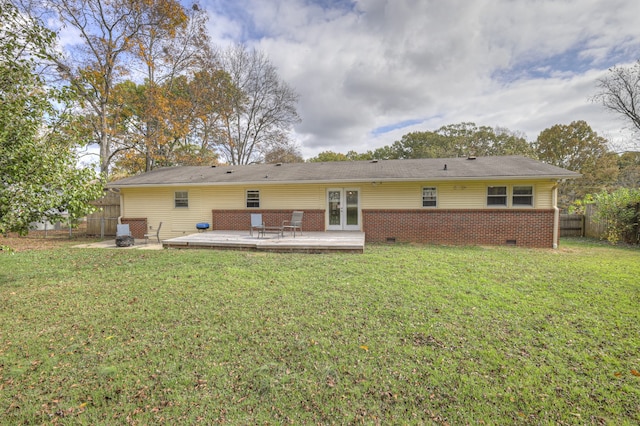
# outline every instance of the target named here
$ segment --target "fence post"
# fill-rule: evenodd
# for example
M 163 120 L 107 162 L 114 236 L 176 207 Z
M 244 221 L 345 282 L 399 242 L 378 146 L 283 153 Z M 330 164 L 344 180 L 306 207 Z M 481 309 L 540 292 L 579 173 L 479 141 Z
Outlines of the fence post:
M 101 216 L 100 219 L 100 238 L 103 239 L 104 239 L 105 221 L 104 216 Z

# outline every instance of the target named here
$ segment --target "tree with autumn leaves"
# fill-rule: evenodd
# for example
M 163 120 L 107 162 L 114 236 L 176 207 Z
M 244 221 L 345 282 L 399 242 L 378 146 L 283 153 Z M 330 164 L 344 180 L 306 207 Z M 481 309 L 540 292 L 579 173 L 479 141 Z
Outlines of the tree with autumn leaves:
M 22 12 L 51 16 L 46 22 L 55 22 L 79 35 L 77 43 L 61 46 L 67 55 L 55 59 L 54 64 L 59 77 L 68 83 L 79 96 L 78 111 L 81 125 L 78 130 L 99 147 L 100 171 L 104 176 L 118 177 L 151 170 L 156 167 L 177 165 L 214 164 L 221 160 L 235 165 L 262 161 L 295 152 L 295 146 L 288 137 L 288 131 L 299 118 L 296 111 L 297 93 L 281 80 L 264 54 L 237 45 L 221 53 L 213 47 L 207 32 L 207 13 L 196 4 L 186 7 L 177 0 L 52 0 L 28 2 L 30 9 Z
M 566 125 L 555 125 L 542 131 L 534 144 L 538 159 L 546 163 L 581 173 L 582 178 L 563 182 L 559 188 L 559 205 L 565 207 L 589 194 L 612 188 L 616 185 L 619 172 L 618 163 L 618 155 L 608 149 L 608 142 L 605 138 L 600 136 L 584 121 L 580 120 Z

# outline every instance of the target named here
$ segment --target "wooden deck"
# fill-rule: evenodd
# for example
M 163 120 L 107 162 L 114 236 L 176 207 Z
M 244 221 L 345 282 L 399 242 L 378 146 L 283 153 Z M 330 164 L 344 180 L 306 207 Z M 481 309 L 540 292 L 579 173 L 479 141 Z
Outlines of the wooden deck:
M 252 237 L 248 231 L 221 231 L 216 230 L 198 233 L 161 241 L 164 248 L 181 249 L 227 249 L 257 251 L 313 253 L 340 252 L 364 253 L 365 236 L 364 232 L 305 232 L 301 235 L 298 231 L 295 237 L 290 233 L 286 232 L 282 238 L 277 234 L 267 234 L 259 238 L 256 231 Z

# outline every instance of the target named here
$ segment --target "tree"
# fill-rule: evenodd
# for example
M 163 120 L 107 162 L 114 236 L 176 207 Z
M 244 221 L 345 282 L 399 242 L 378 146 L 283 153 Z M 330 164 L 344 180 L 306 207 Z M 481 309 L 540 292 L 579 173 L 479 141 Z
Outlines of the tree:
M 436 131 L 414 132 L 403 135 L 400 141 L 394 142 L 391 147 L 383 147 L 371 153 L 374 158 L 393 158 L 397 159 L 420 158 L 436 158 L 461 157 L 470 155 L 481 156 L 514 155 L 522 155 L 535 158 L 535 151 L 523 136 L 504 128 L 493 129 L 486 126 L 477 126 L 473 123 L 460 123 L 443 126 Z
M 179 76 L 156 87 L 162 94 L 154 94 L 147 83 L 138 85 L 130 80 L 116 85 L 112 99 L 112 109 L 114 128 L 121 137 L 121 149 L 115 157 L 114 172 L 120 177 L 150 170 L 156 167 L 162 167 L 186 165 L 212 165 L 218 163 L 218 156 L 214 145 L 218 121 L 223 109 L 229 109 L 225 100 L 228 92 L 233 90 L 228 87 L 228 76 L 223 71 L 197 71 L 191 80 L 184 76 Z M 149 101 L 149 96 L 153 96 L 155 101 Z
M 76 169 L 77 159 L 73 151 L 78 141 L 73 138 L 73 117 L 63 108 L 73 101 L 73 93 L 67 89 L 47 86 L 36 70 L 40 61 L 47 61 L 53 58 L 55 34 L 45 29 L 41 23 L 22 14 L 9 2 L 2 0 L 0 4 L 0 20 L 3 24 L 0 30 L 0 233 L 15 232 L 22 234 L 29 232 L 30 223 L 44 220 L 59 221 L 65 211 L 71 219 L 78 219 L 93 210 L 89 202 L 102 196 L 102 186 L 91 169 Z
M 325 162 L 346 161 L 350 161 L 348 157 L 344 154 L 331 151 L 323 151 L 315 157 L 308 159 L 308 162 Z
M 577 199 L 584 198 L 585 194 L 598 192 L 611 186 L 616 180 L 618 175 L 617 156 L 608 149 L 608 142 L 605 138 L 601 137 L 584 121 L 575 121 L 568 125 L 556 125 L 542 131 L 539 135 L 535 144 L 538 159 L 546 163 L 581 173 L 583 178 L 561 184 L 559 191 L 559 206 L 566 207 Z
M 620 187 L 635 188 L 640 188 L 640 152 L 625 152 L 618 157 L 618 162 L 619 172 L 617 185 Z
M 221 121 L 216 145 L 229 164 L 248 164 L 252 162 L 260 162 L 273 145 L 279 145 L 288 138 L 287 133 L 293 124 L 299 120 L 296 108 L 298 97 L 296 92 L 278 77 L 276 69 L 261 52 L 237 45 L 228 49 L 221 56 L 222 69 L 228 73 L 232 84 L 238 90 L 230 100 L 233 108 L 220 117 Z
M 280 145 L 273 146 L 265 153 L 264 162 L 272 164 L 279 163 L 297 163 L 304 162 L 304 159 L 301 154 L 300 148 L 296 145 L 287 141 Z
M 600 103 L 607 109 L 629 120 L 636 132 L 640 132 L 640 58 L 635 64 L 629 67 L 614 67 L 610 69 L 607 76 L 599 79 L 597 83 L 599 91 L 594 97 L 593 101 Z
M 100 146 L 100 169 L 104 176 L 108 174 L 110 162 L 114 154 L 113 147 L 115 136 L 109 122 L 109 110 L 114 88 L 118 81 L 128 74 L 136 54 L 147 57 L 140 52 L 150 53 L 143 39 L 143 34 L 167 31 L 182 20 L 171 17 L 182 8 L 176 0 L 56 0 L 51 2 L 51 6 L 56 12 L 63 23 L 77 30 L 83 43 L 75 46 L 66 60 L 56 60 L 57 66 L 62 76 L 71 83 L 80 95 L 91 118 L 88 122 L 92 128 L 94 136 L 93 142 Z
M 152 8 L 147 11 L 146 21 L 160 23 L 146 26 L 139 32 L 137 55 L 145 65 L 146 74 L 144 84 L 139 86 L 139 95 L 132 98 L 138 122 L 137 133 L 142 138 L 134 138 L 137 142 L 133 148 L 139 154 L 144 156 L 144 171 L 149 171 L 158 166 L 193 164 L 216 157 L 215 152 L 205 152 L 206 143 L 200 143 L 200 150 L 189 143 L 196 138 L 188 138 L 192 122 L 202 115 L 202 111 L 219 99 L 219 93 L 210 93 L 219 87 L 214 80 L 217 66 L 206 29 L 207 14 L 195 4 L 186 11 L 178 3 L 166 2 L 162 8 Z M 199 80 L 206 74 L 209 87 L 203 88 L 212 97 L 206 98 L 193 89 L 202 89 L 202 85 L 187 83 L 185 78 L 190 75 Z

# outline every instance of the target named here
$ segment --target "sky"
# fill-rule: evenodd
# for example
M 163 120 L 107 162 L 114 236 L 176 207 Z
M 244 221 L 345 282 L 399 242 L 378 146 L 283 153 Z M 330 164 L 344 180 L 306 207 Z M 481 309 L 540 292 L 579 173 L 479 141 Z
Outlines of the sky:
M 351 150 L 361 153 L 391 144 L 410 132 L 435 130 L 444 125 L 467 122 L 519 132 L 533 142 L 541 131 L 554 125 L 583 119 L 600 135 L 610 139 L 617 150 L 632 137 L 626 122 L 590 100 L 597 92 L 596 79 L 604 77 L 611 66 L 629 66 L 640 58 L 640 1 L 631 0 L 200 0 L 199 4 L 210 14 L 209 31 L 214 43 L 222 48 L 239 42 L 265 53 L 284 81 L 300 94 L 298 110 L 301 120 L 294 128 L 291 135 L 306 159 L 325 151 L 345 153 Z

